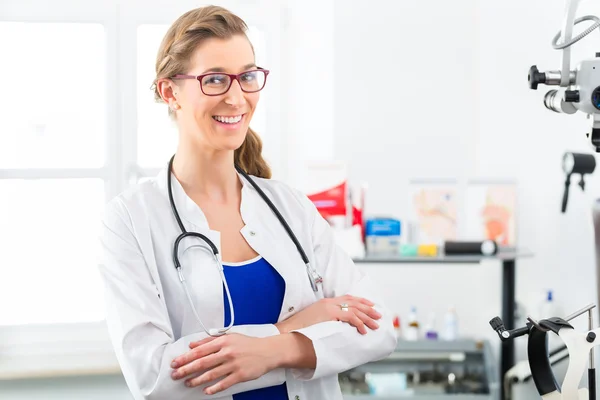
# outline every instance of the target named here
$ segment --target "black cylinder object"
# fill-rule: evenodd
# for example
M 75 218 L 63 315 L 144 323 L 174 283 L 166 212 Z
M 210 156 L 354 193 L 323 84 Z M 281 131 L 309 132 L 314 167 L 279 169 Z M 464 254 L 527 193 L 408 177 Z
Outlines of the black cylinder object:
M 488 256 L 497 254 L 498 248 L 497 244 L 491 240 L 485 240 L 483 241 L 448 241 L 444 243 L 444 253 L 447 255 L 483 255 Z
M 563 168 L 566 168 L 565 173 L 570 174 L 589 174 L 594 172 L 596 166 L 596 162 L 594 154 L 577 153 L 573 153 L 569 152 L 564 154 L 563 159 Z

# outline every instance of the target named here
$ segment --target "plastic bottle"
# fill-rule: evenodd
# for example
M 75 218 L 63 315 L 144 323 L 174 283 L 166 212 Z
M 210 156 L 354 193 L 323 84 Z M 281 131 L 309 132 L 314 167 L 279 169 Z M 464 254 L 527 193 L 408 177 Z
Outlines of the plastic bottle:
M 396 336 L 399 340 L 401 337 L 401 330 L 400 319 L 398 315 L 396 315 L 393 320 L 393 324 L 396 335 Z
M 553 317 L 561 317 L 559 310 L 557 308 L 556 303 L 554 300 L 553 291 L 549 289 L 546 293 L 545 299 L 542 303 L 540 307 L 540 314 L 538 320 L 545 319 Z M 550 351 L 557 348 L 561 347 L 563 343 L 562 339 L 557 335 L 552 332 L 548 332 L 547 337 L 547 346 Z
M 425 338 L 429 340 L 437 340 L 438 338 L 438 333 L 435 328 L 436 323 L 436 319 L 435 314 L 434 312 L 430 313 L 428 321 L 426 326 L 425 327 Z
M 556 315 L 557 312 L 555 308 L 555 304 L 553 300 L 553 294 L 552 290 L 548 290 L 546 294 L 545 301 L 541 304 L 540 315 L 539 319 L 545 319 L 553 317 L 559 317 L 559 315 Z
M 420 335 L 420 326 L 417 317 L 416 307 L 412 306 L 408 319 L 408 325 L 406 329 L 405 335 L 405 339 L 411 341 L 415 341 L 419 339 Z
M 445 315 L 444 322 L 444 326 L 443 339 L 449 341 L 456 340 L 458 337 L 458 320 L 456 312 L 454 307 L 449 307 L 449 308 Z

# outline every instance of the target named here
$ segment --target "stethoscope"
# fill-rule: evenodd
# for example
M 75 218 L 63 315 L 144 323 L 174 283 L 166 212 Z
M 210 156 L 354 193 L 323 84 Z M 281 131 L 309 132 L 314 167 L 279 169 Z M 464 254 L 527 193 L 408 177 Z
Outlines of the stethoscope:
M 173 251 L 173 261 L 183 287 L 194 314 L 204 331 L 210 336 L 216 337 L 224 334 L 234 325 L 234 314 L 233 303 L 220 258 L 218 249 L 210 239 L 201 233 L 195 232 L 187 232 L 181 220 L 173 198 L 171 181 L 172 167 L 175 155 L 169 160 L 167 175 L 167 183 L 169 199 L 173 213 L 182 233 L 175 240 Z M 180 242 L 187 237 L 193 237 L 201 239 L 209 247 L 217 265 L 221 279 L 224 285 L 229 304 L 231 319 L 227 327 L 211 329 L 207 330 L 198 314 L 193 302 L 186 284 L 178 254 Z M 322 284 L 323 280 L 320 274 L 311 265 L 302 247 L 291 229 L 283 217 L 275 206 L 253 179 L 240 168 L 236 164 L 235 169 L 252 185 L 274 213 L 294 243 L 305 265 L 310 283 L 314 292 L 318 292 L 318 284 Z M 205 246 L 201 246 L 203 249 L 208 250 Z

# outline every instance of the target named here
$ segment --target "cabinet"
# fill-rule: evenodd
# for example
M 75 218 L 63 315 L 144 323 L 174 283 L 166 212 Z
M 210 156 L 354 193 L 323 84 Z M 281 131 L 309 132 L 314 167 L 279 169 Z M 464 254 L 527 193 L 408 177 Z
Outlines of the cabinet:
M 408 341 L 400 340 L 394 353 L 382 360 L 365 364 L 339 375 L 340 384 L 345 400 L 391 400 L 395 399 L 440 400 L 450 399 L 459 400 L 500 400 L 499 374 L 488 341 L 463 340 L 451 341 Z

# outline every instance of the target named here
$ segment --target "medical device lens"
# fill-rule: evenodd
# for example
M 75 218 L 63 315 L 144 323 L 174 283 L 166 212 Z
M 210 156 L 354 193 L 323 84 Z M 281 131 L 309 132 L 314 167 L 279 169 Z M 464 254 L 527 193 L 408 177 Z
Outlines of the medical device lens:
M 600 87 L 598 87 L 593 91 L 591 99 L 592 103 L 595 108 L 600 110 Z

